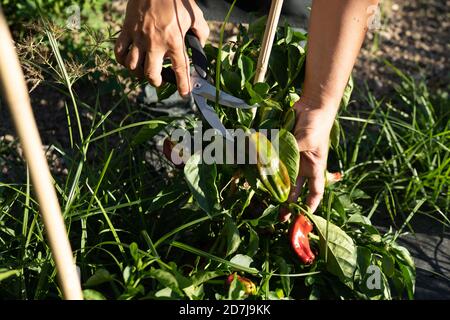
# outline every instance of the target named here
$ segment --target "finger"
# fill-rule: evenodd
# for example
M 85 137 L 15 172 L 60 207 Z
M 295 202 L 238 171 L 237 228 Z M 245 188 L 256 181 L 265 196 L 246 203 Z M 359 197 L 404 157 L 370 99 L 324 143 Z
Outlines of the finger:
M 145 67 L 144 68 L 144 73 L 150 84 L 156 87 L 162 86 L 162 79 L 161 74 L 164 57 L 164 51 L 149 51 L 146 55 Z
M 288 202 L 296 202 L 300 194 L 305 181 L 305 177 L 299 175 L 297 178 L 296 183 L 291 190 L 290 194 L 288 198 Z
M 196 20 L 194 24 L 191 28 L 199 40 L 202 46 L 203 47 L 204 47 L 209 36 L 210 32 L 209 26 L 208 25 L 206 21 L 203 17 L 203 13 L 200 11 L 201 16 L 197 19 Z
M 116 41 L 114 51 L 117 62 L 124 66 L 125 62 L 128 52 L 129 47 L 132 42 L 132 40 L 128 33 L 124 31 L 122 31 Z
M 189 62 L 187 54 L 184 48 L 184 44 L 178 47 L 173 49 L 169 53 L 172 63 L 172 69 L 174 70 L 177 80 L 178 90 L 181 96 L 184 97 L 188 96 L 191 91 L 191 87 L 189 73 Z
M 134 44 L 133 44 L 127 56 L 125 63 L 125 67 L 126 67 L 131 71 L 137 75 L 140 73 L 143 74 L 142 63 L 144 56 L 144 52 L 141 48 Z
M 325 178 L 324 174 L 319 174 L 308 178 L 308 182 L 309 192 L 307 198 L 306 203 L 309 207 L 311 210 L 311 212 L 315 212 L 321 201 L 323 197 L 325 186 Z

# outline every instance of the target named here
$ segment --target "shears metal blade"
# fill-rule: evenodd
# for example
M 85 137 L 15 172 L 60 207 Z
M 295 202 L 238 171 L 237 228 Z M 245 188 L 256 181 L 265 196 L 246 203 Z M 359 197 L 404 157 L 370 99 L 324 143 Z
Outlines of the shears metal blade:
M 195 102 L 205 119 L 211 126 L 213 128 L 217 130 L 229 141 L 233 141 L 233 137 L 225 127 L 219 117 L 214 108 L 209 105 L 207 101 L 216 101 L 216 88 L 207 81 L 207 69 L 208 63 L 206 55 L 204 52 L 198 39 L 190 29 L 186 35 L 186 42 L 192 51 L 192 60 L 195 70 L 191 74 L 192 96 Z M 251 109 L 259 106 L 257 105 L 249 105 L 243 100 L 227 93 L 222 91 L 219 91 L 218 103 L 223 106 L 239 109 Z M 162 77 L 164 81 L 176 84 L 176 78 L 172 68 L 163 68 L 162 73 Z

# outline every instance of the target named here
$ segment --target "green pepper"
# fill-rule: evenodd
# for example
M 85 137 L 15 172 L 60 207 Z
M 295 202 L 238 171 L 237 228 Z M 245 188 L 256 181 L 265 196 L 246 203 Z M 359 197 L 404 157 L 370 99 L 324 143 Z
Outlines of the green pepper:
M 288 172 L 286 167 L 279 157 L 276 151 L 271 143 L 264 134 L 257 132 L 250 135 L 250 145 L 253 149 L 256 160 L 256 165 L 258 170 L 259 178 L 264 186 L 276 201 L 282 203 L 287 201 L 291 186 Z

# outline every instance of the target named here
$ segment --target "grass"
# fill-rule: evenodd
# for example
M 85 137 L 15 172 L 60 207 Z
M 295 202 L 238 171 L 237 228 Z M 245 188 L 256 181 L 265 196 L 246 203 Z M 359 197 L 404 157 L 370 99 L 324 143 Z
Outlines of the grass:
M 131 96 L 137 84 L 122 81 L 124 74 L 113 66 L 111 36 L 106 34 L 104 44 L 96 45 L 94 52 L 89 47 L 78 49 L 74 62 L 93 61 L 93 52 L 110 64 L 106 70 L 94 69 L 84 70 L 82 77 L 76 77 L 67 64 L 72 54 L 64 44 L 67 39 L 55 37 L 47 25 L 45 37 L 38 34 L 40 46 L 22 56 L 28 64 L 44 74 L 44 80 L 38 85 L 51 90 L 56 90 L 64 96 L 67 122 L 57 124 L 67 127 L 67 144 L 57 136 L 48 149 L 64 162 L 68 174 L 54 174 L 56 187 L 84 288 L 89 298 L 132 299 L 179 298 L 227 298 L 227 292 L 219 279 L 233 270 L 245 271 L 257 279 L 262 298 L 274 298 L 274 288 L 283 288 L 284 294 L 301 297 L 298 289 L 320 272 L 301 268 L 291 261 L 277 260 L 268 253 L 286 249 L 270 247 L 266 236 L 258 238 L 261 266 L 260 271 L 242 262 L 231 261 L 225 254 L 227 243 L 222 234 L 223 213 L 209 217 L 195 206 L 181 173 L 172 168 L 155 146 L 157 138 L 134 144 L 141 128 L 150 128 L 159 121 L 133 103 Z M 447 227 L 450 222 L 447 215 L 450 203 L 450 108 L 446 94 L 428 92 L 426 85 L 393 68 L 399 79 L 395 93 L 388 99 L 375 98 L 368 89 L 361 88 L 364 108 L 355 111 L 351 105 L 339 113 L 342 127 L 340 145 L 330 156 L 330 166 L 344 171 L 344 179 L 338 187 L 327 190 L 321 211 L 344 226 L 350 214 L 359 213 L 370 218 L 390 218 L 396 240 L 405 230 L 414 231 L 411 224 L 417 215 L 427 215 Z M 56 283 L 56 274 L 25 164 L 18 151 L 17 141 L 0 140 L 0 165 L 9 172 L 0 178 L 0 299 L 55 299 L 61 296 Z M 48 58 L 35 61 L 30 57 L 50 49 Z M 253 228 L 247 219 L 238 225 L 240 230 Z M 249 242 L 259 237 L 250 231 Z M 325 275 L 323 281 L 333 281 Z
M 444 94 L 430 94 L 424 82 L 418 82 L 391 65 L 399 80 L 393 98 L 389 101 L 378 100 L 370 94 L 369 90 L 365 90 L 368 109 L 364 111 L 357 111 L 357 117 L 352 114 L 355 110 L 341 112 L 340 120 L 345 124 L 358 124 L 345 133 L 345 137 L 353 136 L 357 139 L 346 139 L 346 148 L 338 149 L 338 155 L 346 174 L 358 179 L 352 180 L 353 188 L 359 187 L 374 196 L 374 204 L 367 212 L 368 218 L 379 212 L 387 212 L 394 224 L 397 217 L 401 217 L 400 221 L 408 222 L 407 216 L 412 212 L 417 212 L 428 216 L 449 227 L 450 221 L 447 215 L 449 207 L 449 177 L 450 111 L 447 98 Z M 421 207 L 416 208 L 419 202 Z

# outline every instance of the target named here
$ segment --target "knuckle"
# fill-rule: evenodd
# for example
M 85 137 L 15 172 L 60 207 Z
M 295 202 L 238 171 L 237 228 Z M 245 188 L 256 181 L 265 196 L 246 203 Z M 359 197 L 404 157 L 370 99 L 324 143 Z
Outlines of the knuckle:
M 114 52 L 116 60 L 120 63 L 123 64 L 123 59 L 124 49 L 122 44 L 118 43 L 117 42 L 114 48 Z
M 176 72 L 174 73 L 185 74 L 187 70 L 187 64 L 183 61 L 179 61 L 181 62 L 173 62 L 172 65 L 172 69 Z
M 183 77 L 184 78 L 180 78 L 178 82 L 178 88 L 181 90 L 179 91 L 187 92 L 189 89 L 188 84 L 185 78 Z
M 152 72 L 147 72 L 145 76 L 146 76 L 147 79 L 152 85 L 159 86 L 161 82 L 161 76 Z
M 204 29 L 205 35 L 204 33 L 205 38 L 208 38 L 210 34 L 210 30 L 207 24 L 205 29 L 204 27 Z
M 205 41 L 207 40 L 210 34 L 210 32 L 209 28 L 200 28 L 198 32 L 199 32 L 199 35 L 202 40 Z
M 167 45 L 170 49 L 172 51 L 177 52 L 183 50 L 184 50 L 184 44 L 183 39 L 180 34 L 179 31 L 175 31 L 177 32 L 172 32 L 168 33 L 166 40 Z
M 314 198 L 322 199 L 324 194 L 324 191 L 322 190 L 314 190 L 310 192 L 310 196 Z

